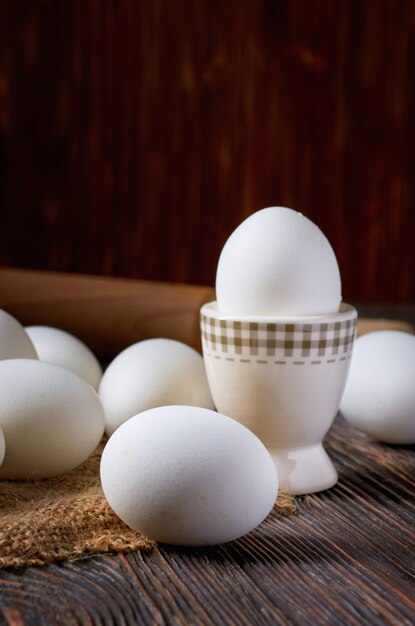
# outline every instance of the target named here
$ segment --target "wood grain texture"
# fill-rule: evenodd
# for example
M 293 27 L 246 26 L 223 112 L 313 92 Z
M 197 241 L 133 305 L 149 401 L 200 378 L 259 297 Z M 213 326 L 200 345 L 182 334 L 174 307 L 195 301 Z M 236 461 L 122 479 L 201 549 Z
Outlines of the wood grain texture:
M 26 0 L 0 0 L 0 263 L 4 265 L 213 285 L 218 257 L 226 238 L 245 216 L 267 205 L 282 204 L 298 209 L 318 224 L 329 238 L 339 260 L 345 300 L 415 302 L 414 202 L 415 122 L 411 104 L 415 99 L 415 3 L 409 0 L 259 0 L 255 2 L 167 0 Z
M 0 572 L 0 624 L 15 626 L 38 624 L 43 626 L 104 624 L 143 625 L 268 625 L 375 625 L 412 626 L 415 620 L 415 531 L 414 524 L 415 450 L 411 447 L 388 446 L 371 441 L 338 418 L 325 443 L 339 471 L 339 483 L 328 491 L 298 498 L 298 514 L 284 518 L 271 514 L 263 524 L 242 539 L 212 549 L 184 549 L 162 546 L 151 553 L 136 553 L 93 558 L 73 564 L 64 564 L 13 572 Z

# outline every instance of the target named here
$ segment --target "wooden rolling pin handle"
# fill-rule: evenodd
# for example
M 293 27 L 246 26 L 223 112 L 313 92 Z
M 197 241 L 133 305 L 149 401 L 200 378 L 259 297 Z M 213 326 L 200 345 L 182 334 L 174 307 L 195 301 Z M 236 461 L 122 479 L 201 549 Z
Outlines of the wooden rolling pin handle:
M 208 287 L 114 278 L 0 268 L 0 307 L 14 316 L 24 325 L 38 324 L 56 326 L 74 334 L 86 343 L 94 351 L 103 358 L 111 357 L 127 346 L 139 340 L 154 337 L 165 337 L 182 341 L 200 350 L 199 312 L 201 305 L 215 298 L 214 290 Z

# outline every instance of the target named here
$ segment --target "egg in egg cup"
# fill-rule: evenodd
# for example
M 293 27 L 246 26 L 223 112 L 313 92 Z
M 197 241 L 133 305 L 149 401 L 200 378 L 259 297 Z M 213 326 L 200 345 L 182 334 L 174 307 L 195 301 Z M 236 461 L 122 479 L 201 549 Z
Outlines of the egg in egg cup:
M 289 317 L 237 316 L 220 312 L 215 301 L 202 306 L 200 318 L 203 352 L 209 385 L 217 410 L 237 420 L 254 432 L 267 447 L 277 468 L 281 487 L 296 495 L 318 492 L 334 485 L 337 481 L 337 472 L 321 443 L 336 415 L 347 379 L 357 323 L 357 312 L 350 304 L 342 303 L 338 312 L 324 315 Z

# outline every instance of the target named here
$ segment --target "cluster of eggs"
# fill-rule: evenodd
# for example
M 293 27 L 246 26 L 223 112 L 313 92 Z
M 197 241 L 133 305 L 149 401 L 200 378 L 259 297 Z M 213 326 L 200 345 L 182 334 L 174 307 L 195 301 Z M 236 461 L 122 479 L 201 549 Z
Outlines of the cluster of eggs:
M 0 478 L 10 480 L 47 478 L 67 472 L 85 461 L 95 449 L 105 432 L 109 437 L 101 461 L 101 481 L 105 496 L 115 512 L 131 527 L 160 541 L 182 545 L 211 545 L 232 540 L 250 531 L 266 517 L 274 505 L 278 490 L 278 478 L 270 455 L 259 439 L 239 423 L 214 411 L 201 355 L 188 345 L 174 340 L 157 338 L 144 340 L 127 347 L 108 366 L 104 374 L 96 357 L 86 345 L 74 336 L 60 329 L 42 326 L 24 327 L 6 311 L 0 311 Z
M 215 412 L 201 355 L 183 343 L 167 339 L 148 339 L 127 347 L 109 365 L 104 374 L 96 357 L 83 342 L 61 329 L 36 326 L 25 328 L 7 312 L 0 310 L 0 479 L 41 479 L 67 472 L 85 461 L 97 446 L 105 431 L 109 438 L 101 459 L 101 481 L 105 496 L 116 513 L 130 526 L 162 542 L 185 545 L 211 545 L 236 539 L 256 527 L 270 513 L 278 493 L 278 476 L 270 454 L 256 436 L 237 421 Z M 326 237 L 310 220 L 299 213 L 283 207 L 269 207 L 250 216 L 229 236 L 219 260 L 216 282 L 217 303 L 220 312 L 248 316 L 318 316 L 338 311 L 341 301 L 341 282 L 336 257 Z M 401 333 L 383 335 L 372 333 L 372 339 L 357 339 L 350 377 L 342 403 L 343 414 L 355 425 L 380 440 L 403 443 L 415 442 L 414 403 L 415 337 Z

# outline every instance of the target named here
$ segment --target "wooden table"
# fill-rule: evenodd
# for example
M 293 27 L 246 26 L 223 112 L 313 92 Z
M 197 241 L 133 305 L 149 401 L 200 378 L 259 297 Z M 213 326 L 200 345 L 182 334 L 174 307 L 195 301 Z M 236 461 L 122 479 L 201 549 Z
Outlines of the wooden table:
M 166 624 L 235 625 L 290 624 L 348 624 L 358 626 L 376 624 L 413 625 L 415 621 L 415 540 L 414 513 L 415 457 L 414 446 L 393 446 L 376 443 L 351 428 L 338 416 L 326 440 L 326 446 L 339 472 L 339 482 L 335 487 L 322 493 L 297 498 L 297 513 L 291 516 L 279 517 L 274 513 L 252 533 L 232 543 L 208 549 L 187 549 L 161 546 L 150 553 L 141 552 L 94 557 L 72 564 L 64 563 L 41 568 L 0 572 L 0 624 L 19 626 L 26 624 L 52 625 L 67 624 Z M 0 271 L 0 305 L 16 314 L 21 303 L 7 280 L 8 271 Z M 195 303 L 202 293 L 196 292 Z

